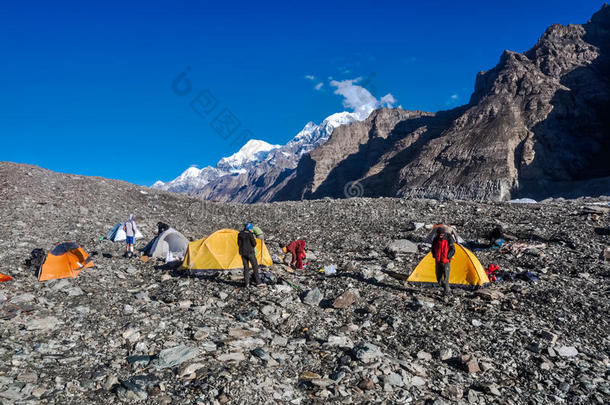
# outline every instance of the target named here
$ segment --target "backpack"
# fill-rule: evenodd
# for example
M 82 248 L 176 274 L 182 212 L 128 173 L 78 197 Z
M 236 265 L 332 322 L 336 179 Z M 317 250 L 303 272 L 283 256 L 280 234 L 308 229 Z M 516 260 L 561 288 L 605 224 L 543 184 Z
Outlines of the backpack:
M 268 284 L 276 284 L 277 280 L 274 274 L 270 272 L 261 271 L 259 274 L 260 279 L 261 283 Z
M 535 282 L 539 281 L 539 275 L 536 273 L 528 271 L 524 271 L 524 272 L 518 274 L 517 277 L 518 278 L 525 281 L 531 282 Z
M 157 224 L 158 230 L 158 235 L 159 235 L 164 232 L 168 229 L 169 229 L 169 225 L 162 222 L 158 222 Z
M 496 272 L 498 272 L 499 268 L 500 267 L 494 264 L 490 264 L 485 270 L 485 272 L 488 277 L 490 282 L 497 282 L 498 280 Z
M 41 248 L 37 248 L 31 251 L 31 257 L 25 261 L 26 266 L 31 267 L 35 269 L 39 269 L 42 265 L 44 262 L 46 255 L 45 251 Z

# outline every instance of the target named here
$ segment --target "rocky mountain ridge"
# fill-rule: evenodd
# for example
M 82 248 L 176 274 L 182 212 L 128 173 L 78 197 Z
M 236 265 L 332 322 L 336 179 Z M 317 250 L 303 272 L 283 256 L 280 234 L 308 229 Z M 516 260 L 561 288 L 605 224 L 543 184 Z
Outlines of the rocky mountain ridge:
M 332 125 L 309 125 L 288 144 L 269 153 L 266 158 L 240 173 L 212 173 L 211 177 L 190 187 L 187 192 L 207 200 L 253 203 L 257 202 L 361 196 L 390 196 L 450 199 L 503 200 L 526 197 L 537 199 L 561 196 L 574 198 L 583 195 L 610 195 L 610 162 L 605 158 L 610 152 L 610 80 L 610 7 L 604 6 L 585 25 L 554 25 L 548 28 L 535 46 L 523 54 L 509 51 L 503 53 L 497 66 L 477 75 L 474 91 L 468 104 L 450 110 L 433 113 L 383 108 L 373 111 L 367 119 L 340 120 Z
M 357 183 L 356 195 L 449 198 L 484 200 L 505 200 L 517 197 L 545 198 L 551 196 L 601 195 L 610 193 L 610 162 L 606 157 L 610 152 L 610 62 L 610 8 L 606 5 L 584 25 L 554 25 L 548 28 L 535 46 L 523 54 L 505 50 L 496 68 L 478 74 L 472 98 L 467 105 L 434 114 L 425 114 L 381 109 L 373 112 L 367 120 L 338 128 L 329 141 L 303 158 L 286 183 L 270 200 L 293 200 L 351 196 L 345 192 Z

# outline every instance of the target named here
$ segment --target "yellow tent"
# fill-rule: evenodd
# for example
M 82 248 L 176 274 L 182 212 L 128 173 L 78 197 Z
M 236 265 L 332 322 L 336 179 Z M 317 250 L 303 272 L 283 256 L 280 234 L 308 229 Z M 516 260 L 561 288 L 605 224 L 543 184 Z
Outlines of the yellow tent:
M 472 252 L 457 243 L 455 245 L 455 253 L 451 261 L 450 275 L 449 280 L 450 284 L 461 285 L 482 285 L 490 282 L 480 262 Z M 430 251 L 413 271 L 406 282 L 426 282 L 435 283 L 437 282 L 435 266 L 435 261 Z
M 184 260 L 180 268 L 194 270 L 220 270 L 237 269 L 243 267 L 241 256 L 239 254 L 237 240 L 238 231 L 231 229 L 222 229 L 205 238 L 195 241 L 189 243 Z M 265 245 L 263 240 L 256 239 L 256 257 L 259 265 L 269 266 L 273 264 L 272 259 Z

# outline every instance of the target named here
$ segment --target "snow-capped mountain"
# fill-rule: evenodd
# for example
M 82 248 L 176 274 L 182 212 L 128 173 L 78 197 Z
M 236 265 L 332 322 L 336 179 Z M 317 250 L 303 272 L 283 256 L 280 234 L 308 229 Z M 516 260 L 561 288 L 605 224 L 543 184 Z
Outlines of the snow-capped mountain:
M 202 198 L 224 201 L 245 202 L 268 201 L 276 189 L 286 182 L 292 175 L 303 155 L 319 147 L 329 139 L 335 128 L 358 121 L 366 120 L 372 111 L 380 107 L 392 108 L 396 100 L 390 93 L 378 99 L 361 85 L 362 77 L 351 79 L 330 81 L 330 87 L 335 89 L 332 93 L 343 97 L 343 106 L 350 110 L 330 115 L 318 125 L 313 122 L 308 122 L 303 129 L 284 145 L 274 145 L 258 140 L 250 140 L 234 155 L 221 159 L 215 167 L 208 166 L 202 169 L 190 168 L 177 178 L 167 183 L 157 181 L 151 187 L 172 191 L 197 195 Z
M 207 184 L 223 176 L 232 174 L 245 172 L 249 166 L 261 161 L 267 156 L 269 152 L 280 147 L 260 140 L 249 140 L 239 151 L 228 157 L 221 159 L 215 167 L 209 166 L 199 169 L 197 167 L 191 166 L 175 179 L 166 183 L 159 181 L 155 182 L 151 187 L 168 191 L 180 193 L 192 194 L 203 188 Z
M 271 151 L 280 147 L 280 145 L 272 145 L 266 142 L 259 140 L 253 140 L 248 141 L 238 152 L 228 157 L 223 158 L 218 162 L 217 167 L 230 172 L 243 172 L 246 170 L 245 165 L 262 161 L 269 153 Z
M 204 198 L 231 201 L 246 201 L 236 196 L 232 187 L 228 183 L 248 183 L 248 177 L 254 174 L 258 178 L 265 174 L 271 173 L 273 167 L 278 174 L 287 169 L 294 169 L 302 156 L 326 142 L 336 127 L 353 122 L 361 120 L 359 114 L 348 112 L 341 112 L 330 115 L 318 125 L 313 122 L 308 122 L 303 129 L 284 145 L 273 145 L 261 140 L 250 140 L 237 152 L 231 156 L 220 159 L 215 167 L 209 166 L 199 169 L 195 167 L 190 167 L 177 178 L 166 183 L 159 181 L 155 182 L 151 187 L 168 191 L 200 196 Z
M 201 169 L 192 166 L 183 172 L 180 176 L 173 180 L 166 183 L 159 181 L 155 182 L 151 187 L 154 188 L 179 193 L 191 194 L 192 190 L 196 190 L 200 189 L 208 183 L 225 175 L 230 174 L 230 172 L 220 169 L 216 167 L 208 166 Z
M 310 122 L 286 144 L 269 152 L 265 159 L 253 165 L 249 166 L 248 170 L 237 175 L 223 176 L 207 184 L 197 192 L 192 193 L 204 199 L 219 201 L 227 201 L 249 203 L 260 201 L 269 201 L 277 190 L 281 188 L 292 175 L 302 156 L 325 143 L 330 137 L 334 129 L 342 125 L 361 120 L 358 115 L 348 112 L 340 112 L 327 117 L 320 125 Z
M 313 122 L 308 122 L 304 128 L 290 141 L 284 146 L 290 149 L 298 149 L 294 152 L 299 159 L 304 154 L 316 148 L 327 141 L 335 127 L 346 124 L 359 120 L 356 114 L 348 112 L 342 112 L 333 114 L 322 121 L 321 125 L 317 125 Z

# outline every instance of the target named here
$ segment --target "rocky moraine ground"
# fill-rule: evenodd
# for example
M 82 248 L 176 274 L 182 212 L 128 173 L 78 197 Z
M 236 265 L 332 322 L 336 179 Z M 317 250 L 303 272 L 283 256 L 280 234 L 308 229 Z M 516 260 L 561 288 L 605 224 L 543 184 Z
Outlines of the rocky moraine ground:
M 559 201 L 525 204 L 393 199 L 354 199 L 251 205 L 213 204 L 112 180 L 57 174 L 32 166 L 0 163 L 0 272 L 14 276 L 14 281 L 0 284 L 0 401 L 7 404 L 24 403 L 67 404 L 129 402 L 160 404 L 183 403 L 373 403 L 610 403 L 610 377 L 609 262 L 603 259 L 603 251 L 610 243 L 608 199 Z M 238 227 L 247 219 L 258 223 L 267 232 L 271 254 L 280 255 L 277 242 L 302 237 L 310 249 L 307 270 L 291 273 L 279 263 L 270 268 L 278 284 L 243 290 L 239 271 L 192 278 L 159 262 L 121 258 L 123 246 L 99 239 L 115 224 L 134 212 L 146 239 L 152 238 L 157 221 L 167 222 L 194 240 L 225 227 Z M 506 280 L 475 291 L 454 289 L 447 299 L 437 288 L 405 287 L 403 280 L 426 253 L 426 226 L 415 230 L 415 222 L 428 225 L 444 220 L 454 224 L 465 239 L 482 241 L 493 224 L 501 224 L 521 242 L 506 253 L 487 249 L 476 252 L 483 265 L 498 264 L 503 271 L 539 273 L 540 281 Z M 84 270 L 77 278 L 40 283 L 25 262 L 33 248 L 51 249 L 57 241 L 77 241 L 93 256 L 94 268 Z M 327 276 L 317 270 L 334 263 L 338 274 Z M 398 240 L 412 241 L 394 243 L 398 251 L 387 252 L 387 245 Z

